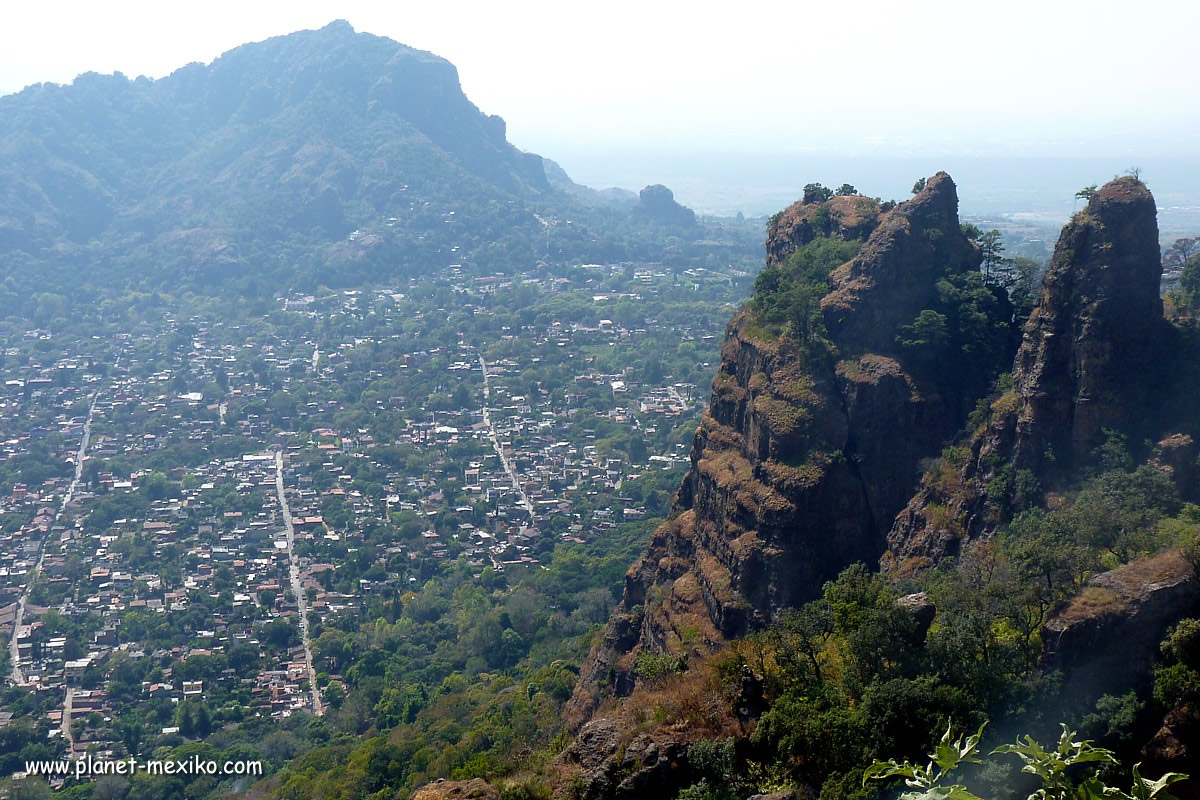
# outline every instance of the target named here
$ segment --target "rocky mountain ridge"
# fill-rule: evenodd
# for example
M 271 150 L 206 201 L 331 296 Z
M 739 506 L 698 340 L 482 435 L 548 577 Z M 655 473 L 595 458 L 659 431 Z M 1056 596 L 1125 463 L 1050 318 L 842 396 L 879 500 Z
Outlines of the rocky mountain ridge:
M 942 384 L 923 366 L 930 347 L 903 347 L 897 340 L 897 329 L 937 303 L 941 281 L 978 271 L 980 249 L 962 233 L 957 215 L 957 189 L 949 176 L 939 172 L 916 197 L 877 217 L 871 225 L 838 213 L 827 231 L 871 230 L 858 255 L 830 275 L 830 291 L 819 301 L 829 340 L 825 352 L 806 351 L 785 337 L 765 335 L 757 326 L 753 310 L 742 311 L 728 327 L 710 407 L 697 432 L 691 454 L 692 467 L 679 490 L 673 517 L 656 531 L 648 549 L 627 574 L 624 598 L 586 667 L 572 703 L 571 712 L 580 720 L 600 695 L 631 690 L 640 652 L 705 652 L 765 624 L 778 610 L 802 604 L 850 563 L 879 561 L 893 520 L 911 496 L 924 460 L 936 455 L 977 399 L 967 390 Z M 766 246 L 775 264 L 812 238 L 811 227 L 795 220 L 816 211 L 793 208 L 776 220 Z M 846 211 L 865 208 L 864 198 L 839 198 Z
M 1109 430 L 1136 430 L 1141 436 L 1158 438 L 1174 432 L 1160 422 L 1166 375 L 1179 346 L 1163 313 L 1159 290 L 1161 272 L 1155 204 L 1147 188 L 1133 178 L 1121 178 L 1106 184 L 1063 230 L 1044 280 L 1041 300 L 1028 321 L 1012 369 L 1012 386 L 992 401 L 987 423 L 969 433 L 965 446 L 969 454 L 964 463 L 948 466 L 956 473 L 949 481 L 926 480 L 890 531 L 884 567 L 902 574 L 927 566 L 958 552 L 963 540 L 983 535 L 1046 491 L 1059 491 L 1084 464 Z
M 1102 187 L 1062 233 L 1038 306 L 1026 323 L 1012 365 L 1011 388 L 995 390 L 983 405 L 987 420 L 962 434 L 963 406 L 982 399 L 976 395 L 948 397 L 922 367 L 920 353 L 898 345 L 897 329 L 935 302 L 934 291 L 946 274 L 977 269 L 979 252 L 958 230 L 956 191 L 950 177 L 940 173 L 913 199 L 878 216 L 859 254 L 830 274 L 830 290 L 819 302 L 830 340 L 830 362 L 825 366 L 784 338 L 762 335 L 749 308 L 730 323 L 710 405 L 692 445 L 692 468 L 678 492 L 674 516 L 656 532 L 646 553 L 627 574 L 624 598 L 587 665 L 571 707 L 579 721 L 599 696 L 632 690 L 640 652 L 704 653 L 763 625 L 782 609 L 799 606 L 846 565 L 861 560 L 902 576 L 956 554 L 965 539 L 987 535 L 1011 516 L 1018 502 L 1041 502 L 1077 473 L 1109 431 L 1121 429 L 1167 437 L 1158 452 L 1190 475 L 1195 455 L 1187 433 L 1161 423 L 1155 389 L 1178 346 L 1157 292 L 1161 273 L 1153 197 L 1137 179 L 1121 177 Z M 813 239 L 812 209 L 798 203 L 777 217 L 768 237 L 768 268 L 778 268 L 794 250 Z M 940 460 L 918 480 L 926 463 L 965 435 L 965 463 Z M 862 221 L 839 224 L 856 205 L 841 197 L 841 209 L 822 235 L 844 236 Z

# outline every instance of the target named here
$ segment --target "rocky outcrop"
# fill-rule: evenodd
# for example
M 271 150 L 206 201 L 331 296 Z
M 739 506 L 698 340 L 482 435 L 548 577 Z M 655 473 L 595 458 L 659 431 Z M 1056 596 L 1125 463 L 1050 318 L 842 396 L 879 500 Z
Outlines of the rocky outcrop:
M 690 469 L 679 490 L 672 518 L 656 531 L 647 550 L 627 574 L 624 598 L 585 667 L 567 715 L 581 723 L 597 698 L 608 692 L 626 693 L 633 687 L 637 654 L 644 649 L 703 653 L 768 621 L 777 611 L 813 599 L 823 584 L 851 563 L 878 560 L 894 517 L 915 490 L 922 460 L 933 456 L 960 425 L 974 399 L 945 395 L 910 366 L 922 353 L 897 345 L 897 329 L 937 302 L 939 279 L 979 268 L 979 251 L 959 230 L 956 187 L 948 175 L 940 172 L 911 200 L 884 215 L 856 257 L 830 275 L 831 290 L 820 304 L 831 342 L 821 351 L 761 332 L 747 309 L 729 325 L 709 407 L 694 438 Z M 767 252 L 783 253 L 788 246 L 771 240 Z
M 1013 374 L 1020 401 L 1014 457 L 1016 465 L 1038 471 L 1051 452 L 1066 466 L 1082 461 L 1099 442 L 1104 428 L 1120 426 L 1144 409 L 1152 386 L 1143 379 L 1165 341 L 1165 324 L 1159 290 L 1162 273 L 1155 202 L 1146 187 L 1134 178 L 1119 178 L 1104 186 L 1062 232 L 1044 282 L 1043 299 L 1026 326 L 1024 341 L 1014 364 Z
M 995 395 L 985 422 L 966 436 L 961 461 L 940 463 L 926 476 L 921 490 L 898 517 L 889 536 L 884 568 L 902 574 L 920 569 L 958 552 L 963 540 L 985 534 L 1007 518 L 1017 493 L 1054 488 L 1084 463 L 1108 430 L 1153 420 L 1154 388 L 1162 379 L 1155 367 L 1169 362 L 1168 329 L 1158 292 L 1161 274 L 1155 203 L 1143 183 L 1127 176 L 1106 184 L 1062 231 L 1044 282 L 1040 302 L 1027 322 L 1012 371 L 1012 387 Z
M 1181 499 L 1187 502 L 1195 502 L 1200 494 L 1200 450 L 1193 436 L 1181 433 L 1173 433 L 1159 441 L 1153 459 L 1152 463 L 1170 476 Z
M 937 280 L 949 275 L 977 270 L 982 259 L 978 248 L 963 235 L 959 227 L 957 190 L 947 173 L 939 173 L 928 180 L 924 191 L 883 217 L 857 257 L 832 274 L 834 290 L 821 301 L 821 309 L 831 337 L 845 353 L 891 353 L 896 351 L 898 327 L 911 322 L 921 310 L 934 308 L 937 304 Z
M 772 218 L 768 227 L 766 262 L 768 266 L 781 265 L 797 248 L 823 236 L 836 238 L 846 241 L 866 238 L 874 229 L 878 223 L 882 207 L 878 201 L 861 195 L 844 195 L 833 197 L 822 203 L 798 201 Z
M 1090 579 L 1081 593 L 1057 610 L 1042 630 L 1043 652 L 1040 665 L 1047 671 L 1062 671 L 1067 677 L 1064 691 L 1078 699 L 1082 709 L 1106 692 L 1123 691 L 1148 680 L 1151 666 L 1159 655 L 1159 646 L 1171 625 L 1200 608 L 1200 584 L 1194 564 L 1175 549 L 1133 562 Z
M 413 796 L 412 800 L 498 800 L 500 793 L 499 789 L 478 778 L 465 781 L 450 781 L 441 779 L 417 790 Z
M 695 214 L 692 210 L 676 202 L 672 191 L 665 186 L 656 184 L 645 187 L 640 193 L 639 199 L 631 212 L 636 221 L 647 222 L 674 227 L 687 228 L 695 227 Z
M 613 800 L 617 798 L 672 797 L 695 780 L 696 776 L 687 761 L 688 742 L 663 730 L 640 734 L 629 738 L 618 723 L 611 719 L 598 719 L 584 726 L 575 740 L 558 758 L 558 763 L 574 771 L 583 790 L 576 795 L 583 800 Z
M 1178 551 L 1170 550 L 1126 565 L 1088 580 L 1082 592 L 1056 610 L 1041 632 L 1043 648 L 1039 666 L 1045 673 L 1060 672 L 1062 689 L 1058 699 L 1067 709 L 1092 709 L 1103 694 L 1119 695 L 1134 689 L 1143 697 L 1149 692 L 1156 665 L 1161 664 L 1160 644 L 1181 619 L 1200 613 L 1200 581 L 1195 564 Z M 1168 709 L 1157 731 L 1152 717 L 1139 758 L 1144 775 L 1157 776 L 1172 770 L 1195 775 L 1200 739 L 1200 711 L 1190 699 Z M 1200 782 L 1193 780 L 1172 786 L 1172 793 L 1180 798 L 1200 798 Z
M 1200 800 L 1200 779 L 1196 772 L 1196 765 L 1200 763 L 1200 709 L 1191 701 L 1172 708 L 1167 714 L 1160 728 L 1142 750 L 1143 770 L 1148 774 L 1159 774 L 1171 771 L 1188 773 L 1193 776 L 1191 780 L 1172 786 L 1172 794 L 1181 800 Z

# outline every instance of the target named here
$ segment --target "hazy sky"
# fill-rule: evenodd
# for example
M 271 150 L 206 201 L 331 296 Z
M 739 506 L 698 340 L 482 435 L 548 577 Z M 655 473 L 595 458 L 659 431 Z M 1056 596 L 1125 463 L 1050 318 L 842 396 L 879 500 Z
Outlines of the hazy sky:
M 605 2 L 409 2 L 210 0 L 204 3 L 112 2 L 10 2 L 0 7 L 0 94 L 40 81 L 67 82 L 84 70 L 159 77 L 190 61 L 209 61 L 233 46 L 346 18 L 354 27 L 442 55 L 457 64 L 465 91 L 482 110 L 505 117 L 513 144 L 550 156 L 622 149 L 793 153 L 890 154 L 1051 153 L 1055 154 L 1200 153 L 1200 58 L 1196 56 L 1200 5 L 1193 0 L 1010 0 L 989 4 L 960 0 L 870 0 L 713 3 L 609 0 Z

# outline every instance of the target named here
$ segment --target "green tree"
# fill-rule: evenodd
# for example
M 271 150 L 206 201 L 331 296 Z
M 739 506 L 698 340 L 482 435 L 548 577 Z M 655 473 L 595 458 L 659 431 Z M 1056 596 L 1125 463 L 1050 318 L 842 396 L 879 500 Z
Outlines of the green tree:
M 981 267 L 985 282 L 992 283 L 996 282 L 999 277 L 1000 268 L 1003 262 L 1003 253 L 1005 248 L 999 230 L 993 229 L 983 234 L 979 240 L 980 249 L 983 257 Z
M 819 203 L 823 203 L 834 197 L 834 190 L 824 187 L 819 181 L 805 185 L 802 199 L 804 204 Z
M 857 240 L 848 242 L 824 237 L 820 237 L 800 247 L 780 266 L 762 270 L 756 280 L 752 304 L 760 321 L 770 326 L 786 329 L 795 340 L 807 346 L 813 346 L 825 338 L 825 329 L 819 301 L 829 290 L 829 275 L 831 271 L 853 257 L 863 243 Z
M 1200 305 L 1200 254 L 1192 256 L 1181 268 L 1179 279 L 1180 290 L 1185 305 L 1191 308 L 1195 308 Z

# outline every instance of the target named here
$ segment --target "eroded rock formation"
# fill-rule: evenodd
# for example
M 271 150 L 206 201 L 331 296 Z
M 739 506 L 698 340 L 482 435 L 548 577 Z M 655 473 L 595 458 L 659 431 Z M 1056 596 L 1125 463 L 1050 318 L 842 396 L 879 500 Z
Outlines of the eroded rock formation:
M 921 351 L 897 344 L 898 329 L 938 302 L 938 281 L 979 269 L 980 251 L 959 229 L 956 186 L 947 174 L 939 173 L 911 200 L 882 215 L 857 256 L 830 275 L 831 289 L 820 303 L 830 342 L 821 352 L 760 331 L 750 310 L 741 312 L 728 327 L 709 411 L 703 416 L 693 444 L 690 469 L 679 490 L 672 518 L 656 531 L 646 552 L 628 572 L 623 600 L 585 668 L 569 713 L 582 722 L 598 695 L 632 689 L 637 655 L 642 649 L 702 652 L 767 622 L 777 610 L 806 602 L 849 563 L 878 560 L 893 520 L 915 490 L 922 460 L 934 456 L 959 427 L 974 398 L 946 391 L 916 367 Z M 811 220 L 819 217 L 830 223 L 822 235 L 848 236 L 878 210 L 867 198 L 837 198 L 824 211 L 794 206 L 776 220 L 767 248 L 773 269 L 812 234 Z
M 1160 657 L 1159 646 L 1172 624 L 1200 608 L 1200 585 L 1194 564 L 1175 549 L 1125 565 L 1090 579 L 1081 593 L 1057 611 L 1042 629 L 1043 652 L 1040 664 L 1047 671 L 1060 670 L 1068 675 L 1067 686 L 1071 694 L 1082 699 L 1078 707 L 1087 707 L 1105 692 L 1121 692 L 1138 683 L 1149 684 L 1151 664 Z
M 941 476 L 928 475 L 920 491 L 899 516 L 889 536 L 884 568 L 902 574 L 920 569 L 958 552 L 964 540 L 988 533 L 1010 512 L 1017 481 L 1043 492 L 1073 474 L 1104 437 L 1104 431 L 1154 420 L 1155 387 L 1161 385 L 1164 365 L 1171 361 L 1169 324 L 1164 320 L 1159 292 L 1161 269 L 1155 203 L 1149 191 L 1136 178 L 1124 177 L 1106 184 L 1062 231 L 1043 284 L 1042 298 L 1027 323 L 1012 371 L 1012 387 L 994 398 L 986 423 L 966 435 L 967 458 L 960 464 L 940 464 Z
M 695 213 L 690 209 L 678 203 L 670 189 L 660 184 L 646 186 L 640 193 L 638 202 L 632 209 L 631 214 L 635 220 L 676 227 L 689 228 L 696 224 Z
M 797 201 L 772 219 L 768 230 L 766 260 L 768 267 L 780 264 L 799 247 L 821 236 L 832 236 L 846 241 L 866 238 L 878 224 L 880 213 L 892 207 L 882 205 L 874 199 L 858 195 L 838 195 L 823 203 Z

